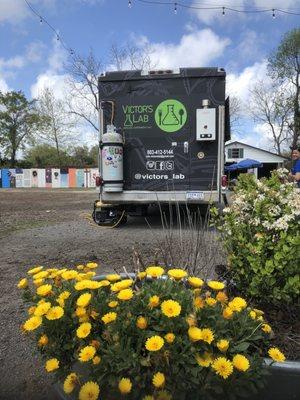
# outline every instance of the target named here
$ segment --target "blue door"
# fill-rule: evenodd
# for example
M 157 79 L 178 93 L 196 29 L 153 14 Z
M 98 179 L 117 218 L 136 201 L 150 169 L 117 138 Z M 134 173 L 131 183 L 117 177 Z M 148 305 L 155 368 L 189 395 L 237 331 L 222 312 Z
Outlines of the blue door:
M 10 178 L 9 169 L 2 169 L 2 188 L 10 188 Z

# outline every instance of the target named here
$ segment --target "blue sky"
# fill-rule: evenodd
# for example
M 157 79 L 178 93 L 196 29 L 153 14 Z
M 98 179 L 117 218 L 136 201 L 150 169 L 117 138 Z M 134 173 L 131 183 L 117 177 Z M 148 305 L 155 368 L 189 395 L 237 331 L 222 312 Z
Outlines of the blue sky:
M 276 48 L 283 34 L 287 31 L 299 26 L 300 16 L 285 15 L 275 12 L 276 18 L 272 19 L 272 12 L 247 14 L 233 12 L 225 9 L 225 16 L 222 16 L 222 10 L 205 10 L 189 9 L 178 6 L 178 13 L 174 14 L 174 5 L 149 5 L 137 0 L 132 0 L 132 7 L 128 8 L 128 0 L 29 0 L 33 6 L 61 35 L 67 45 L 81 54 L 87 54 L 91 47 L 100 61 L 109 65 L 109 49 L 112 44 L 124 45 L 128 43 L 142 48 L 147 45 L 151 50 L 151 61 L 158 67 L 218 66 L 227 69 L 227 90 L 229 94 L 239 96 L 246 111 L 249 103 L 249 88 L 260 79 L 266 79 L 266 60 L 271 51 Z M 0 0 L 0 90 L 23 90 L 28 97 L 36 96 L 44 86 L 50 86 L 58 96 L 62 96 L 67 75 L 64 66 L 67 58 L 67 54 L 45 23 L 40 24 L 38 18 L 31 13 L 24 0 Z M 181 0 L 182 4 L 190 5 L 195 7 L 222 6 L 243 9 L 279 8 L 300 13 L 300 0 Z M 254 124 L 245 111 L 244 123 L 234 137 L 255 145 L 270 148 L 267 131 L 263 126 Z

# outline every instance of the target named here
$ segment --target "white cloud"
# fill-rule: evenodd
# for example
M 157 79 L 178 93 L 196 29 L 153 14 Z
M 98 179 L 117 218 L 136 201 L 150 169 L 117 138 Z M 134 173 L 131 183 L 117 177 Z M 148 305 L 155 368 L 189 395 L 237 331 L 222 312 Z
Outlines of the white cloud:
M 24 57 L 20 56 L 16 56 L 8 59 L 0 58 L 0 68 L 21 68 L 25 65 L 25 61 Z
M 17 23 L 21 20 L 29 16 L 30 13 L 28 8 L 25 2 L 21 0 L 11 0 L 7 1 L 3 0 L 5 1 L 0 1 L 0 23 L 2 22 L 6 22 Z
M 249 103 L 249 89 L 257 83 L 257 82 L 262 80 L 267 81 L 267 60 L 260 61 L 262 62 L 257 62 L 251 66 L 245 68 L 242 72 L 238 74 L 230 73 L 227 76 L 227 94 L 239 97 L 244 103 Z
M 255 125 L 248 130 L 252 131 L 250 133 L 242 134 L 233 134 L 231 139 L 232 141 L 236 140 L 253 146 L 259 148 L 264 149 L 270 151 L 274 151 L 274 147 L 272 145 L 272 137 L 270 131 L 270 130 L 267 124 L 257 124 Z
M 11 89 L 8 85 L 6 81 L 2 78 L 0 76 L 0 91 L 3 93 L 5 93 L 11 90 Z
M 44 50 L 46 46 L 40 41 L 34 41 L 29 44 L 26 49 L 26 58 L 27 58 L 29 62 L 37 62 L 41 60 L 43 55 L 43 50 Z
M 206 66 L 223 54 L 225 48 L 229 45 L 230 41 L 228 38 L 222 38 L 217 35 L 210 29 L 206 29 L 202 30 L 195 30 L 183 35 L 179 42 L 175 44 L 171 43 L 152 43 L 144 36 L 135 39 L 136 45 L 143 47 L 147 47 L 150 51 L 151 64 L 158 68 L 194 67 Z

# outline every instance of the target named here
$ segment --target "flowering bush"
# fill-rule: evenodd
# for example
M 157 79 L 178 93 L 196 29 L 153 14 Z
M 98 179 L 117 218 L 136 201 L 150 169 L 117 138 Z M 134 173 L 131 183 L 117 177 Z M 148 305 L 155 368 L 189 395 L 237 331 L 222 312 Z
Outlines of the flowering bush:
M 300 257 L 300 232 L 299 228 L 300 210 L 300 196 L 293 184 L 287 181 L 287 170 L 280 169 L 272 172 L 272 178 L 257 180 L 251 175 L 247 174 L 240 175 L 231 206 L 224 209 L 222 217 L 214 213 L 216 225 L 221 233 L 223 242 L 228 254 L 228 269 L 239 290 L 249 297 L 265 302 L 280 304 L 281 302 L 290 303 L 297 301 L 300 291 L 300 277 L 299 273 Z
M 22 326 L 22 330 L 33 338 L 45 361 L 45 368 L 47 372 L 56 374 L 57 379 L 62 381 L 65 393 L 74 394 L 81 400 L 90 399 L 117 399 L 121 398 L 150 400 L 155 399 L 211 399 L 217 394 L 248 394 L 262 385 L 262 379 L 265 372 L 263 356 L 267 354 L 276 361 L 284 361 L 284 355 L 276 348 L 270 348 L 270 334 L 272 330 L 263 317 L 263 311 L 249 308 L 246 301 L 239 297 L 228 299 L 223 282 L 211 281 L 205 282 L 197 277 L 189 277 L 185 271 L 177 269 L 170 270 L 166 273 L 162 267 L 152 265 L 136 276 L 135 280 L 112 273 L 99 280 L 92 280 L 95 263 L 88 263 L 77 270 L 33 268 L 28 272 L 33 282 L 24 277 L 17 285 L 22 288 L 25 301 L 29 303 L 29 316 Z M 85 366 L 85 373 L 78 372 L 78 366 Z

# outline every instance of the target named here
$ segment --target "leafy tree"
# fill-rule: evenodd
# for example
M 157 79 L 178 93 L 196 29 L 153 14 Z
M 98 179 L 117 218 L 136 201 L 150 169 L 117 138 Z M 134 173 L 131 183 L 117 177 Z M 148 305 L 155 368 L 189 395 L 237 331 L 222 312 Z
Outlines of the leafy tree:
M 269 70 L 273 79 L 281 84 L 288 83 L 292 89 L 291 100 L 293 107 L 293 121 L 290 127 L 293 132 L 293 136 L 291 145 L 295 147 L 300 137 L 300 28 L 296 28 L 286 33 L 278 47 L 270 57 L 269 60 Z
M 90 167 L 95 167 L 98 165 L 97 156 L 99 150 L 98 146 L 94 146 L 91 150 L 86 146 L 78 146 L 73 149 L 72 155 L 72 165 L 79 168 Z M 94 149 L 96 149 L 96 153 Z
M 25 96 L 21 91 L 12 91 L 5 94 L 0 92 L 0 143 L 3 149 L 4 156 L 8 157 L 10 162 L 10 166 L 13 167 L 16 165 L 16 155 L 18 150 L 24 149 L 25 144 L 31 139 L 35 131 L 45 123 L 45 121 L 36 110 L 35 105 L 35 100 L 28 101 Z
M 38 98 L 38 109 L 41 115 L 47 120 L 47 124 L 41 127 L 37 133 L 39 139 L 45 143 L 55 147 L 57 155 L 58 166 L 62 166 L 63 162 L 63 150 L 68 146 L 72 144 L 77 140 L 77 136 L 75 133 L 76 120 L 66 110 L 66 102 L 56 98 L 52 90 L 48 88 L 45 88 Z
M 40 168 L 51 167 L 64 166 L 68 166 L 72 164 L 71 158 L 67 152 L 63 150 L 61 150 L 58 156 L 56 147 L 52 146 L 48 144 L 42 144 L 30 148 L 26 150 L 25 155 L 23 161 L 26 165 L 30 165 L 32 167 Z

